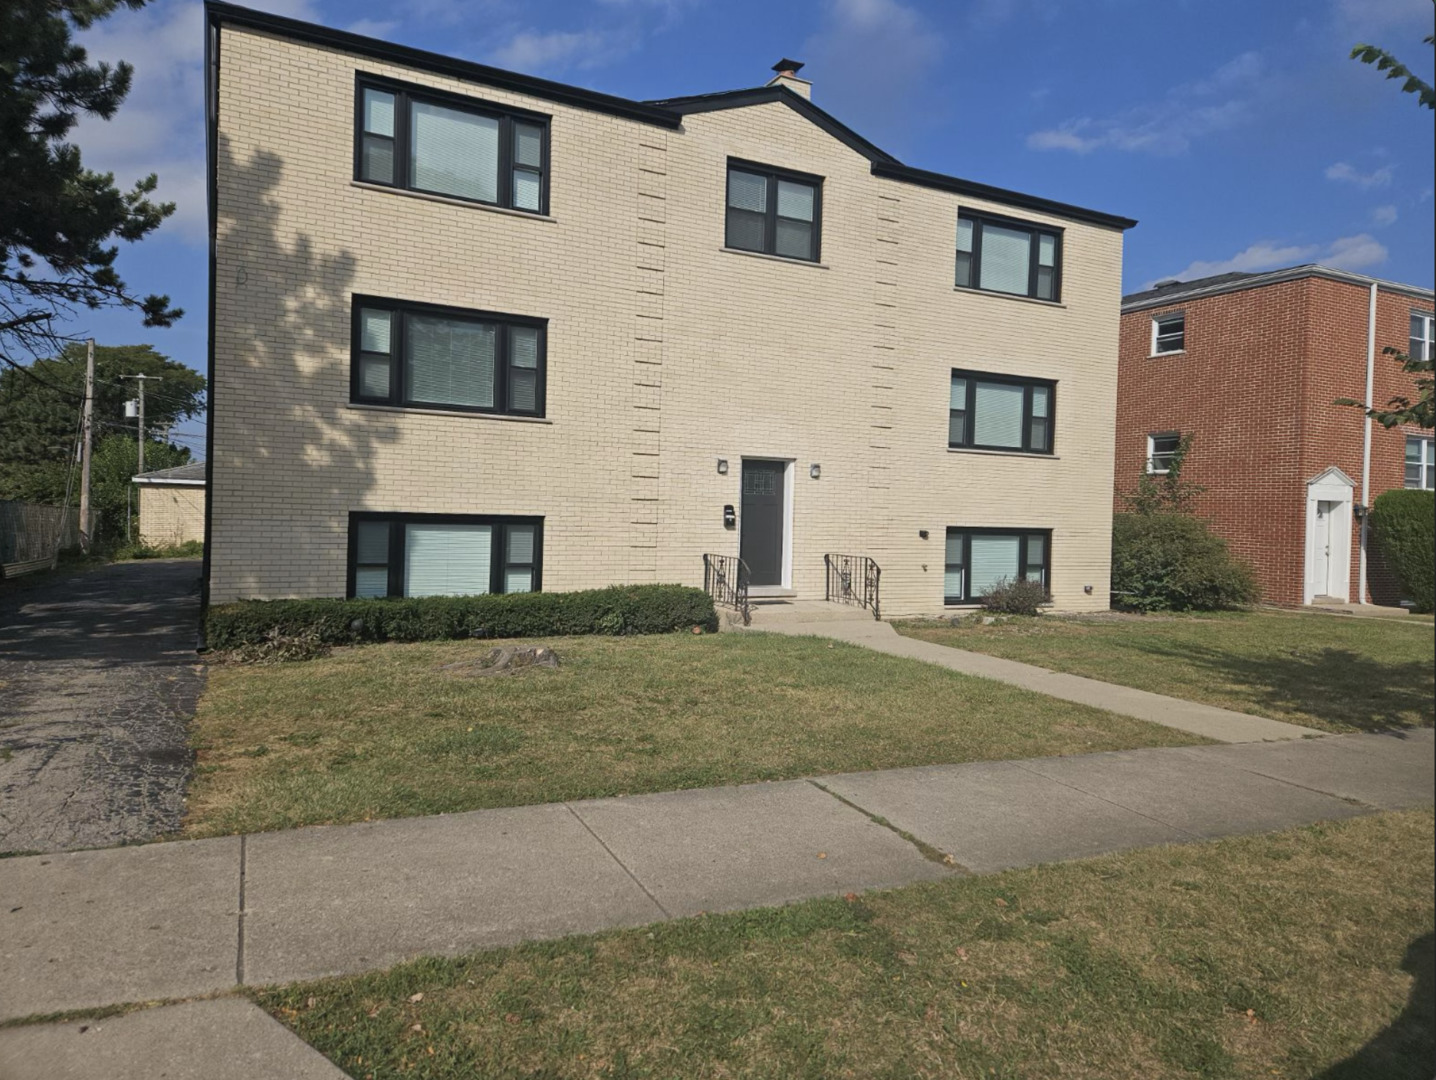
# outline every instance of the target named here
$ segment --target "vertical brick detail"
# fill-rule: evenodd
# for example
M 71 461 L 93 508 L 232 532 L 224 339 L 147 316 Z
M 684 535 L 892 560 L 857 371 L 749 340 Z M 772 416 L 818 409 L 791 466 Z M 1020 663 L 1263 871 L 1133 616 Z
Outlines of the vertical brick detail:
M 633 390 L 632 421 L 633 447 L 630 466 L 631 510 L 628 581 L 638 583 L 656 581 L 660 522 L 660 503 L 664 328 L 667 257 L 667 191 L 668 171 L 666 131 L 643 131 L 638 138 L 636 170 L 635 316 L 634 320 L 632 380 Z
M 872 321 L 871 375 L 867 389 L 871 412 L 868 464 L 868 501 L 874 512 L 885 520 L 891 509 L 891 502 L 895 413 L 895 389 L 900 299 L 899 269 L 901 262 L 901 194 L 893 192 L 880 192 L 875 200 L 873 259 L 874 283 Z

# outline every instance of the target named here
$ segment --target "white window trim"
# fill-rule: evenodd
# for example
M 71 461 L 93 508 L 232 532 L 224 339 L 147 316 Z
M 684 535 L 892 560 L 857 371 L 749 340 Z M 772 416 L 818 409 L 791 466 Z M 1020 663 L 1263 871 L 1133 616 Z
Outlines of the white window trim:
M 1413 311 L 1410 316 L 1423 320 L 1424 336 L 1420 339 L 1423 343 L 1424 355 L 1412 359 L 1430 360 L 1436 350 L 1433 346 L 1433 335 L 1436 331 L 1436 317 L 1427 312 Z
M 1159 438 L 1172 438 L 1181 439 L 1181 433 L 1174 431 L 1148 433 L 1147 440 L 1146 471 L 1148 475 L 1166 475 L 1170 474 L 1170 469 L 1154 469 L 1155 440 Z
M 1179 355 L 1185 352 L 1185 312 L 1168 312 L 1163 314 L 1152 316 L 1151 323 L 1150 357 Z M 1159 325 L 1162 321 L 1171 321 L 1181 317 L 1183 324 L 1183 348 L 1159 351 L 1158 347 Z
M 1433 490 L 1436 486 L 1436 438 L 1425 436 L 1407 434 L 1406 438 L 1408 444 L 1413 441 L 1417 442 L 1421 448 L 1420 467 L 1420 477 L 1418 485 L 1413 490 Z M 1403 456 L 1403 474 L 1405 459 Z

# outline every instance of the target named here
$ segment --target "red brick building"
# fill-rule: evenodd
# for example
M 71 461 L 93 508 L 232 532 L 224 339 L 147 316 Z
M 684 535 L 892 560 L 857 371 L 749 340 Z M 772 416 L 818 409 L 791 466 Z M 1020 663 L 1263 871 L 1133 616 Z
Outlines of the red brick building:
M 1265 602 L 1294 606 L 1321 600 L 1359 601 L 1364 560 L 1367 602 L 1397 604 L 1400 593 L 1372 544 L 1364 544 L 1363 509 L 1391 487 L 1433 487 L 1433 433 L 1414 427 L 1389 429 L 1367 421 L 1361 410 L 1333 404 L 1340 397 L 1384 404 L 1397 394 L 1414 395 L 1414 380 L 1381 350 L 1388 345 L 1431 356 L 1433 291 L 1317 265 L 1307 265 L 1260 274 L 1235 273 L 1184 282 L 1167 282 L 1123 298 L 1116 439 L 1117 509 L 1144 469 L 1160 473 L 1181 434 L 1194 436 L 1182 478 L 1206 487 L 1195 508 L 1256 570 Z

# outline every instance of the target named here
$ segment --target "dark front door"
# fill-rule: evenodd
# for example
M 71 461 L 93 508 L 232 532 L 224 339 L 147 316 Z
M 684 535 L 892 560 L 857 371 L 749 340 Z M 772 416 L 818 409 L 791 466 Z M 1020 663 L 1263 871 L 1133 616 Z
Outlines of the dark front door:
M 750 584 L 756 586 L 780 586 L 782 582 L 784 511 L 784 484 L 785 466 L 784 462 L 747 460 L 742 463 L 742 490 L 740 555 L 750 570 Z

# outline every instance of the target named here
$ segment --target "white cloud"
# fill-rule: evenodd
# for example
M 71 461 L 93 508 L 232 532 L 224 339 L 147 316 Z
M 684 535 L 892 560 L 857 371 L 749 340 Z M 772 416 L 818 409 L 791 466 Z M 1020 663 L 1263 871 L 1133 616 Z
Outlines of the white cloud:
M 1349 26 L 1374 29 L 1406 25 L 1424 26 L 1429 29 L 1432 17 L 1432 9 L 1428 0 L 1335 0 L 1335 10 L 1339 19 Z
M 1220 67 L 1208 77 L 1171 88 L 1159 102 L 1128 108 L 1106 118 L 1073 117 L 1054 127 L 1030 133 L 1026 141 L 1030 149 L 1089 153 L 1100 148 L 1169 155 L 1185 152 L 1195 139 L 1236 126 L 1251 118 L 1253 100 L 1261 92 L 1265 79 L 1266 65 L 1258 52 L 1245 52 Z
M 1175 278 L 1182 281 L 1232 272 L 1259 272 L 1311 262 L 1349 270 L 1355 270 L 1384 263 L 1389 255 L 1387 249 L 1369 234 L 1338 238 L 1324 246 L 1320 244 L 1300 245 L 1282 245 L 1269 241 L 1258 241 L 1227 259 L 1210 261 L 1196 260 L 1182 270 L 1158 279 Z M 1144 287 L 1150 288 L 1154 282 Z
M 1385 227 L 1394 224 L 1398 219 L 1398 209 L 1392 203 L 1375 207 L 1372 211 L 1372 221 L 1378 226 Z
M 1365 189 L 1387 185 L 1391 182 L 1394 171 L 1394 165 L 1382 166 L 1365 174 L 1347 162 L 1341 161 L 1329 166 L 1325 171 L 1326 178 L 1333 181 L 1351 183 Z
M 580 31 L 562 31 L 542 32 L 527 30 L 517 33 L 504 44 L 488 53 L 488 62 L 501 67 L 528 72 L 569 68 L 590 69 L 618 60 L 631 53 L 638 44 L 638 36 L 633 32 L 588 29 Z
M 399 20 L 379 20 L 367 18 L 363 18 L 345 27 L 349 32 L 365 36 L 380 38 L 386 38 L 399 24 Z

